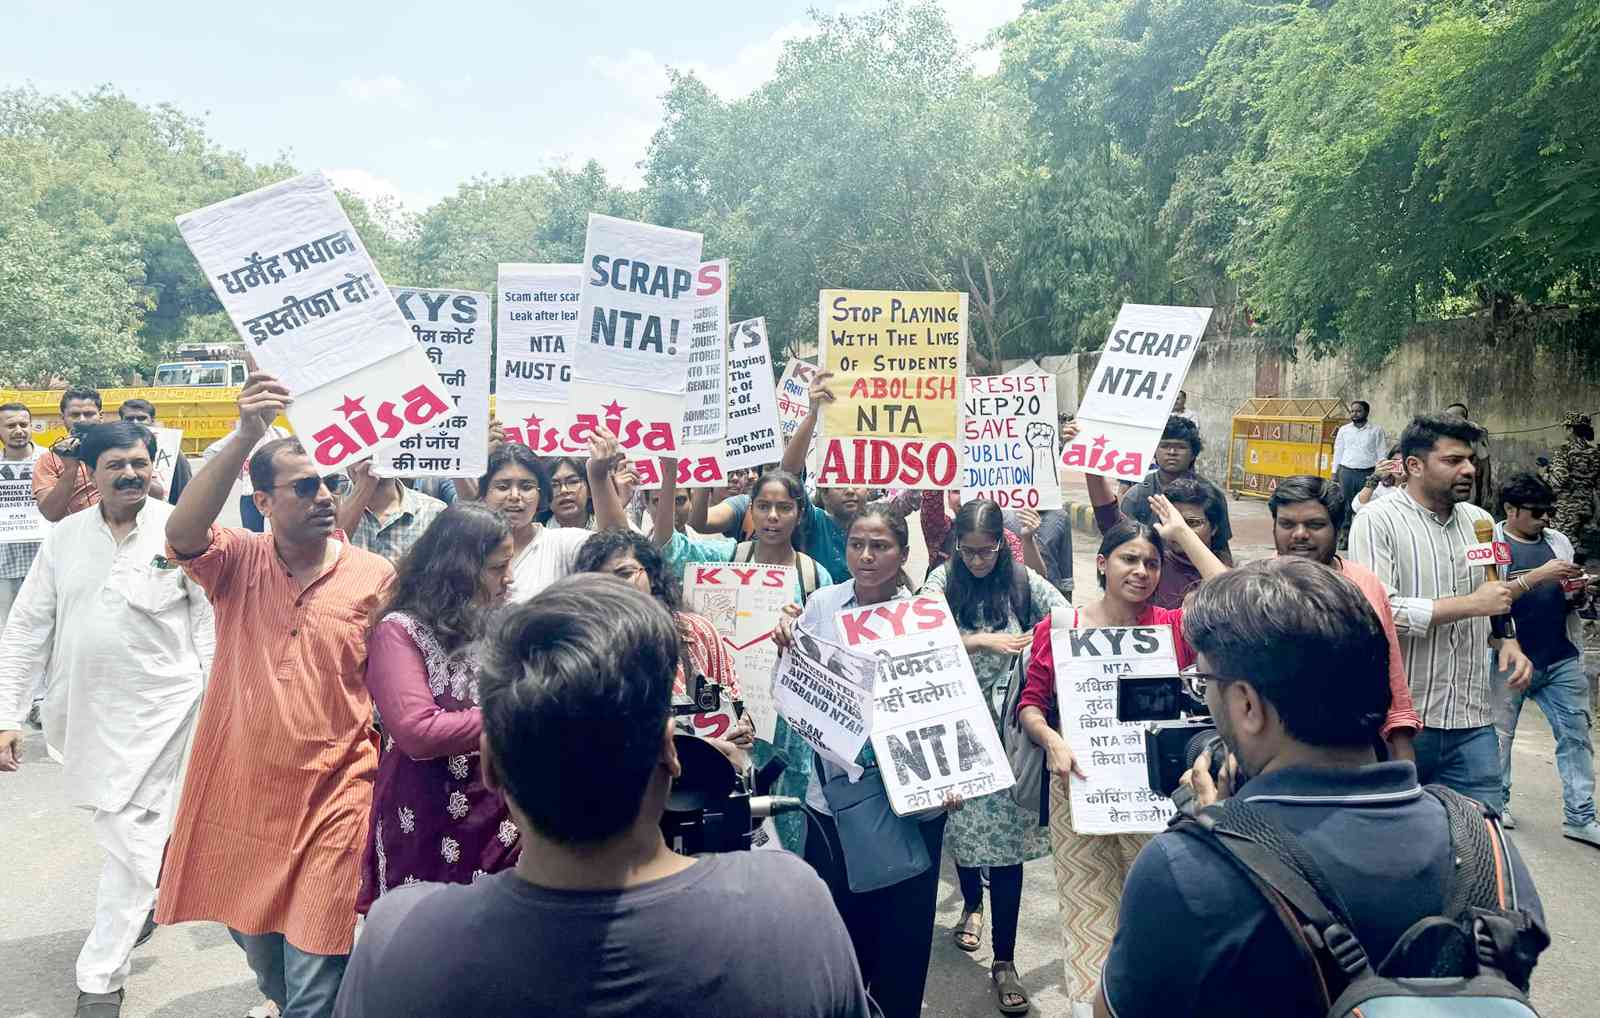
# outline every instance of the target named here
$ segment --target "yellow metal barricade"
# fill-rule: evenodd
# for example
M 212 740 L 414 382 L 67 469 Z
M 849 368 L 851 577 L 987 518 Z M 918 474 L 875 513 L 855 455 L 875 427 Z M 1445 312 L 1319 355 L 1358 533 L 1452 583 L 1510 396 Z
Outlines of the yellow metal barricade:
M 207 446 L 229 433 L 237 422 L 237 399 L 241 389 L 236 387 L 120 387 L 100 389 L 104 414 L 111 417 L 125 400 L 136 398 L 148 399 L 156 408 L 158 425 L 183 430 L 183 452 L 196 456 Z M 30 409 L 35 443 L 47 447 L 66 434 L 59 413 L 59 402 L 64 390 L 30 390 L 0 389 L 0 403 L 21 403 Z
M 1332 398 L 1295 399 L 1248 398 L 1233 415 L 1227 468 L 1228 488 L 1235 496 L 1269 498 L 1281 477 L 1307 474 L 1326 478 L 1330 476 L 1334 438 L 1339 427 L 1349 420 L 1344 400 Z

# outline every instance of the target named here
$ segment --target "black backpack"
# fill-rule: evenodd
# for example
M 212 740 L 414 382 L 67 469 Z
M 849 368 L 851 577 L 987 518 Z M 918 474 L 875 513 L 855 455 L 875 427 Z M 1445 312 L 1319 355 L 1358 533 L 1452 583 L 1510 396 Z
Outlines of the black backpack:
M 1276 825 L 1258 805 L 1233 799 L 1175 817 L 1170 829 L 1201 838 L 1239 866 L 1273 907 L 1310 964 L 1329 1018 L 1384 1018 L 1459 1013 L 1489 1018 L 1537 1018 L 1527 996 L 1530 971 L 1551 940 L 1540 922 L 1518 905 L 1509 850 L 1497 819 L 1477 803 L 1437 784 L 1425 787 L 1443 806 L 1448 818 L 1455 869 L 1447 887 L 1442 913 L 1417 920 L 1376 967 L 1356 938 L 1354 927 L 1335 889 L 1293 834 Z

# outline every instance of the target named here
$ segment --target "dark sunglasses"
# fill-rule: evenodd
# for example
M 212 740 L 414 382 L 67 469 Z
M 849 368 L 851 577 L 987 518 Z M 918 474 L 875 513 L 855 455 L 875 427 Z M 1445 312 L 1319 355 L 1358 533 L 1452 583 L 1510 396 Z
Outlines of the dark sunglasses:
M 1548 519 L 1554 510 L 1549 506 L 1519 506 L 1518 508 L 1527 513 L 1533 518 L 1542 519 Z
M 274 490 L 281 488 L 290 488 L 299 499 L 306 500 L 313 499 L 325 485 L 330 493 L 336 494 L 341 490 L 344 478 L 339 474 L 329 474 L 331 475 L 303 477 L 287 484 L 274 485 Z

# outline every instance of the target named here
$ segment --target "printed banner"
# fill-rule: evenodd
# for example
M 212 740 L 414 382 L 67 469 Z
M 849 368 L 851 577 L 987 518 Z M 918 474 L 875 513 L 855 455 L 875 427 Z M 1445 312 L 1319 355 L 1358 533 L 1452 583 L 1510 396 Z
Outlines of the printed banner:
M 764 317 L 735 323 L 729 336 L 728 367 L 728 432 L 722 465 L 725 470 L 752 469 L 779 462 L 782 456 L 782 441 L 788 433 L 781 433 L 771 362 L 771 355 Z
M 722 444 L 687 447 L 680 451 L 677 462 L 676 484 L 679 489 L 723 487 L 727 482 L 722 463 Z M 638 488 L 642 491 L 659 490 L 663 485 L 659 459 L 652 457 L 634 461 L 636 473 L 639 479 Z
M 697 301 L 692 313 L 690 353 L 686 387 L 687 399 L 684 417 L 683 440 L 686 446 L 713 446 L 719 450 L 726 435 L 727 403 L 728 260 L 722 259 L 701 265 L 697 274 Z M 701 290 L 709 291 L 699 297 Z
M 796 626 L 794 646 L 779 656 L 773 688 L 777 710 L 789 724 L 814 750 L 847 772 L 851 781 L 858 781 L 864 769 L 854 762 L 870 732 L 875 663 L 872 657 L 852 652 Z
M 49 524 L 38 511 L 38 505 L 32 491 L 32 476 L 37 456 L 31 459 L 12 461 L 0 460 L 0 543 L 15 543 L 41 541 L 47 533 Z
M 757 737 L 770 743 L 774 736 L 777 708 L 772 689 L 772 678 L 778 651 L 771 638 L 786 605 L 793 601 L 797 582 L 794 567 L 753 564 L 692 564 L 685 574 L 684 599 L 688 609 L 708 619 L 717 630 L 734 661 L 746 712 L 752 717 Z
M 871 723 L 871 739 L 894 813 L 906 815 L 940 806 L 952 791 L 970 799 L 1009 788 L 1015 779 L 947 603 L 942 597 L 918 596 L 865 607 L 841 610 L 834 618 L 849 648 L 870 651 L 878 662 Z
M 433 425 L 449 402 L 448 393 L 415 343 L 409 326 L 323 175 L 310 173 L 178 217 L 178 227 L 259 367 L 282 381 L 296 399 L 286 414 L 295 431 L 304 437 L 320 470 L 346 467 Z M 405 373 L 387 369 L 403 361 L 413 367 Z
M 1062 504 L 1057 465 L 1058 426 L 1055 376 L 1040 374 L 966 377 L 962 414 L 963 452 L 960 499 L 964 503 L 983 497 L 1005 508 L 1060 509 Z
M 823 406 L 819 484 L 947 489 L 955 486 L 959 463 L 958 424 L 967 337 L 967 297 L 966 293 L 823 290 L 819 297 L 819 342 L 824 370 L 831 372 L 835 400 Z
M 617 435 L 622 448 L 640 455 L 672 453 L 684 446 L 683 430 L 695 312 L 722 282 L 713 278 L 714 265 L 701 266 L 702 235 L 592 214 L 589 218 L 580 290 L 578 338 L 573 353 L 569 402 L 580 441 L 601 420 Z
M 150 429 L 156 438 L 157 449 L 153 465 L 154 471 L 164 491 L 170 493 L 178 458 L 183 455 L 181 446 L 183 433 L 182 429 L 152 426 Z
M 575 264 L 500 263 L 498 274 L 499 301 L 496 319 L 496 363 L 495 378 L 496 412 L 510 441 L 522 442 L 542 454 L 552 454 L 571 423 L 568 405 L 572 350 L 579 331 L 579 300 L 583 266 Z
M 478 477 L 487 469 L 489 406 L 489 381 L 491 366 L 490 296 L 484 292 L 401 287 L 394 290 L 403 315 L 410 322 L 418 343 L 450 394 L 453 405 L 451 415 L 431 431 L 409 437 L 377 459 L 377 471 L 382 476 L 409 477 Z
M 1212 312 L 1210 308 L 1123 304 L 1075 418 L 1081 429 L 1077 438 L 1063 450 L 1063 465 L 1089 473 L 1136 481 L 1142 479 L 1153 465 L 1152 458 Z
M 1175 811 L 1170 799 L 1150 791 L 1142 725 L 1117 721 L 1117 685 L 1120 677 L 1172 676 L 1179 673 L 1170 626 L 1074 629 L 1074 610 L 1058 608 L 1052 612 L 1051 634 L 1062 735 L 1087 778 L 1072 778 L 1069 783 L 1073 828 L 1079 834 L 1149 833 L 1162 831 Z

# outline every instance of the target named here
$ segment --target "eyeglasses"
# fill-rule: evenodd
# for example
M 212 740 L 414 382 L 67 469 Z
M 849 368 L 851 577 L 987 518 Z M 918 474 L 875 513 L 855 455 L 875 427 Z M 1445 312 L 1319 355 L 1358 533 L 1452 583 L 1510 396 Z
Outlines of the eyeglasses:
M 1552 514 L 1553 510 L 1551 506 L 1520 506 L 1519 508 L 1533 518 L 1538 519 L 1547 519 Z
M 552 479 L 551 484 L 553 490 L 558 491 L 577 490 L 585 483 L 583 479 L 582 478 L 564 478 Z
M 1203 700 L 1206 694 L 1207 686 L 1210 681 L 1222 682 L 1233 681 L 1228 677 L 1215 673 L 1199 672 L 1184 672 L 1179 676 L 1183 681 L 1189 694 L 1198 700 Z
M 312 476 L 300 478 L 292 482 L 274 485 L 272 489 L 290 488 L 299 499 L 308 500 L 316 496 L 324 486 L 332 493 L 338 493 L 343 487 L 343 475 L 331 474 L 323 476 Z
M 983 548 L 974 548 L 958 544 L 957 549 L 962 558 L 968 561 L 978 562 L 987 561 L 996 557 L 999 551 L 999 544 Z

